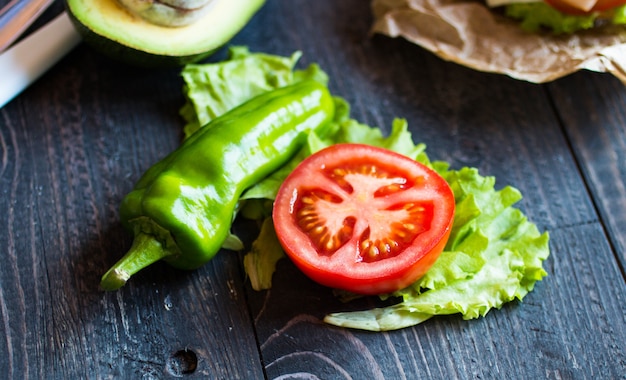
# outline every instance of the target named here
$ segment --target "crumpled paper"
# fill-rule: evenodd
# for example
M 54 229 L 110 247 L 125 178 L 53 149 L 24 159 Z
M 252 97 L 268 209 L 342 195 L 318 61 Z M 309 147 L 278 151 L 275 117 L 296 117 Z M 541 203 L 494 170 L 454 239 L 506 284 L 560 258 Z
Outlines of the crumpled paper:
M 547 33 L 529 33 L 522 30 L 517 22 L 489 9 L 482 0 L 372 0 L 372 9 L 374 20 L 372 31 L 392 37 L 402 37 L 432 52 L 443 59 L 481 71 L 504 74 L 516 79 L 537 83 L 545 83 L 583 69 L 611 73 L 626 84 L 626 27 L 612 26 L 566 35 L 555 35 Z

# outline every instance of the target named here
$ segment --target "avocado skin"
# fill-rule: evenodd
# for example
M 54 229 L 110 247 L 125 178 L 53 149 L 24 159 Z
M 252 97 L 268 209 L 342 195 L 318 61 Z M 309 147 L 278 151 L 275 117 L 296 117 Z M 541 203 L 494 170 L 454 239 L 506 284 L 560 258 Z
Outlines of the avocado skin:
M 134 66 L 149 68 L 169 68 L 182 66 L 200 61 L 214 54 L 220 47 L 204 52 L 196 54 L 182 56 L 153 54 L 124 45 L 120 43 L 99 35 L 94 32 L 74 17 L 72 13 L 68 12 L 70 19 L 86 44 L 99 53 L 109 58 Z
M 166 68 L 179 67 L 188 64 L 198 62 L 212 55 L 232 39 L 233 35 L 223 41 L 223 43 L 209 50 L 187 55 L 173 55 L 156 54 L 125 45 L 123 42 L 115 41 L 97 33 L 75 16 L 72 12 L 67 0 L 65 0 L 65 7 L 68 15 L 78 33 L 80 34 L 84 42 L 97 52 L 114 60 L 137 67 L 154 68 Z M 261 0 L 259 8 L 264 4 L 265 0 Z

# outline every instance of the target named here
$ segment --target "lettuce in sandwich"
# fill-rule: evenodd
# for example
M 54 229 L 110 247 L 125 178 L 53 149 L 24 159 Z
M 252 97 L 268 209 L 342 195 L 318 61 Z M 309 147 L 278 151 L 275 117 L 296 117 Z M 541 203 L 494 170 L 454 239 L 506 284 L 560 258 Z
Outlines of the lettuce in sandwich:
M 532 32 L 547 30 L 557 34 L 568 34 L 583 30 L 612 25 L 626 25 L 626 0 L 501 0 L 487 0 L 487 5 L 492 8 L 503 8 L 506 15 L 520 21 L 523 29 Z

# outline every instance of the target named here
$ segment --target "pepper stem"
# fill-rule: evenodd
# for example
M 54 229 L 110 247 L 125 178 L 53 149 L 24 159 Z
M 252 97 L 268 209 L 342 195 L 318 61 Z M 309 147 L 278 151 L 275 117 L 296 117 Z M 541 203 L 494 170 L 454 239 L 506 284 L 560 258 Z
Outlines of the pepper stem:
M 116 290 L 122 287 L 133 274 L 167 256 L 169 252 L 163 248 L 161 244 L 153 235 L 139 232 L 135 237 L 132 245 L 128 252 L 112 267 L 103 275 L 100 285 L 103 289 L 109 291 Z

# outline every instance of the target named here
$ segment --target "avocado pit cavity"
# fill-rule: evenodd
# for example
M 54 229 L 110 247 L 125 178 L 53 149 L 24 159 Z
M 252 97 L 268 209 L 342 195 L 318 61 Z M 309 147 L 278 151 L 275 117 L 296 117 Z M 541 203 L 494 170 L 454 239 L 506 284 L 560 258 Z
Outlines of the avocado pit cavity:
M 150 23 L 167 27 L 181 27 L 189 25 L 195 22 L 208 12 L 213 4 L 218 0 L 118 0 L 119 3 L 133 14 L 140 17 Z

